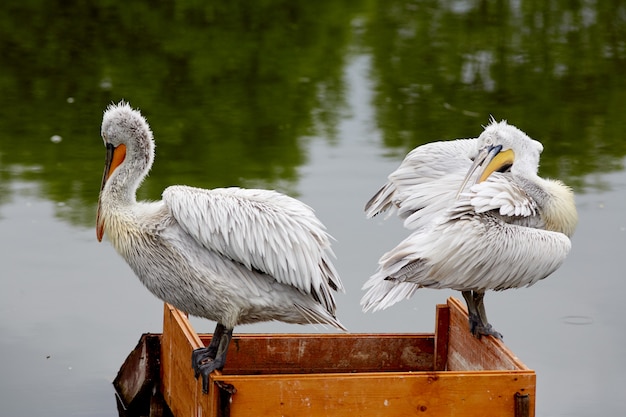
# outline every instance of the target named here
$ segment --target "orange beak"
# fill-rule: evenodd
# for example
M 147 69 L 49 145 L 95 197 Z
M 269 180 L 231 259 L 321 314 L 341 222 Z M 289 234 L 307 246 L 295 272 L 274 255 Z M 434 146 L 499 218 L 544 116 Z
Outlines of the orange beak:
M 115 148 L 112 144 L 106 143 L 106 153 L 105 166 L 103 174 L 98 203 L 96 225 L 97 241 L 101 241 L 104 234 L 104 229 L 105 227 L 104 220 L 101 216 L 102 197 L 102 193 L 108 180 L 117 167 L 124 161 L 126 154 L 126 145 L 121 144 Z

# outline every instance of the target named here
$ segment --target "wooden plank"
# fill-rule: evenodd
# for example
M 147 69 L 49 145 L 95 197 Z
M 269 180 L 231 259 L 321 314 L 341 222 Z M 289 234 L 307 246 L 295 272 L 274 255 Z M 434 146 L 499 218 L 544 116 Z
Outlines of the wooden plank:
M 448 354 L 448 344 L 450 328 L 450 313 L 448 305 L 443 305 L 439 304 L 436 308 L 436 314 L 434 356 L 433 370 L 438 371 L 442 371 L 446 370 Z
M 471 373 L 461 372 L 399 373 L 383 374 L 379 373 L 355 374 L 260 376 L 235 376 L 223 375 L 214 379 L 232 384 L 237 387 L 237 392 L 231 399 L 230 410 L 232 417 L 254 417 L 267 415 L 302 416 L 333 416 L 386 417 L 415 415 L 432 416 L 492 417 L 514 416 L 516 392 L 534 392 L 534 379 L 526 372 L 515 371 L 507 373 L 488 371 Z M 529 397 L 534 410 L 533 396 Z
M 247 334 L 233 337 L 223 374 L 274 374 L 295 373 L 299 374 L 316 373 L 394 371 L 431 371 L 433 363 L 434 341 L 433 335 L 399 334 Z M 200 337 L 205 345 L 210 342 L 210 335 Z
M 201 346 L 202 342 L 185 316 L 181 312 L 170 305 L 165 303 L 164 312 L 164 325 L 161 343 L 162 347 L 161 356 L 161 378 L 163 395 L 172 412 L 176 416 L 213 416 L 216 401 L 214 397 L 202 394 L 201 381 L 194 378 L 191 363 L 191 354 L 193 350 Z
M 529 370 L 506 346 L 502 341 L 490 336 L 484 336 L 478 339 L 471 335 L 468 329 L 468 316 L 465 306 L 458 300 L 451 297 L 447 300 L 450 308 L 450 330 L 448 348 L 448 360 L 447 369 L 451 371 L 472 370 Z

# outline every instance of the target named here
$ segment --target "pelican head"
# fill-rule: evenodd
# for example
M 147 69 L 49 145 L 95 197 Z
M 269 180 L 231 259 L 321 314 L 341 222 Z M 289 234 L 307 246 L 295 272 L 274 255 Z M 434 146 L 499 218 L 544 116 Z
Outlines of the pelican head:
M 132 109 L 129 104 L 123 101 L 118 104 L 110 104 L 104 113 L 101 132 L 106 149 L 106 155 L 105 164 L 100 191 L 97 214 L 97 237 L 100 242 L 104 234 L 105 222 L 102 213 L 104 201 L 109 201 L 108 193 L 115 193 L 115 201 L 121 204 L 134 202 L 136 190 L 151 167 L 154 157 L 154 146 L 153 135 L 147 122 L 140 112 Z
M 498 122 L 492 118 L 490 123 L 478 138 L 478 153 L 473 163 L 465 177 L 457 195 L 457 199 L 479 167 L 481 167 L 475 183 L 483 182 L 494 172 L 500 172 L 523 173 L 523 175 L 537 175 L 540 156 L 543 150 L 543 145 L 539 142 L 530 138 L 527 134 L 516 127 L 508 124 L 505 120 Z
M 578 222 L 578 218 L 572 189 L 558 180 L 544 179 L 537 175 L 540 157 L 544 146 L 539 142 L 532 139 L 517 127 L 510 125 L 505 121 L 497 122 L 493 119 L 478 138 L 479 152 L 465 178 L 457 196 L 461 194 L 467 183 L 475 176 L 475 183 L 484 182 L 493 172 L 509 172 L 519 186 L 535 201 L 542 212 L 542 217 L 545 223 L 545 229 L 563 233 L 569 237 L 573 234 Z M 479 174 L 474 175 L 477 169 Z

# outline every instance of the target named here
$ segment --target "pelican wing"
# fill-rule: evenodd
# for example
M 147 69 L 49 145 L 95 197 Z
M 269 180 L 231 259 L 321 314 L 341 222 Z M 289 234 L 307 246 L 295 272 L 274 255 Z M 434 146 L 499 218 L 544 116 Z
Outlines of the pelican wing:
M 297 200 L 274 191 L 236 188 L 226 188 L 207 190 L 184 186 L 171 186 L 164 191 L 163 200 L 180 226 L 204 247 L 242 264 L 252 270 L 257 270 L 270 275 L 283 284 L 291 285 L 306 293 L 311 294 L 331 312 L 336 311 L 332 290 L 343 290 L 343 286 L 331 260 L 334 255 L 330 247 L 330 237 L 322 224 L 316 217 L 311 208 Z
M 458 193 L 459 187 L 464 178 L 463 173 L 455 172 L 444 177 L 412 187 L 406 194 L 402 194 L 400 198 L 402 202 L 398 212 L 401 217 L 405 217 L 404 223 L 404 227 L 410 230 L 417 230 L 427 226 L 449 208 L 454 202 Z
M 420 146 L 412 150 L 405 158 L 399 167 L 388 176 L 388 181 L 367 203 L 365 209 L 368 218 L 389 210 L 389 216 L 396 210 L 401 218 L 405 219 L 405 227 L 412 229 L 418 228 L 427 223 L 432 213 L 439 213 L 442 208 L 449 207 L 457 193 L 459 185 L 472 162 L 472 158 L 477 152 L 477 139 L 458 139 L 460 140 L 433 142 Z
M 468 198 L 476 213 L 484 213 L 490 211 L 498 211 L 501 216 L 519 216 L 523 217 L 534 216 L 537 214 L 537 204 L 516 182 L 512 181 L 510 175 L 494 173 L 485 181 L 472 186 L 469 192 L 462 197 Z

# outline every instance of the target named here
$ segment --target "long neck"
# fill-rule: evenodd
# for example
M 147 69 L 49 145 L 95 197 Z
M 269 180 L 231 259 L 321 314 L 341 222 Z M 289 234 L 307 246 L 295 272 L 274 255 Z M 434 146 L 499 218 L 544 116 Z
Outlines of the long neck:
M 151 160 L 140 160 L 127 158 L 110 176 L 101 193 L 98 211 L 98 221 L 105 227 L 105 232 L 115 249 L 126 258 L 132 250 L 132 246 L 129 242 L 141 235 L 141 228 L 136 220 L 142 217 L 137 215 L 138 205 L 136 201 L 136 192 L 141 182 L 147 174 Z
M 559 232 L 571 237 L 573 234 L 578 222 L 578 216 L 575 204 L 573 191 L 560 181 L 556 180 L 544 179 L 532 173 L 529 175 L 516 175 L 516 180 L 523 184 L 524 191 L 535 200 L 539 207 L 547 230 Z
M 142 182 L 147 175 L 152 161 L 150 157 L 145 157 L 137 158 L 133 153 L 129 153 L 125 161 L 112 173 L 103 190 L 103 197 L 107 204 L 118 206 L 128 206 L 136 203 L 136 192 Z

